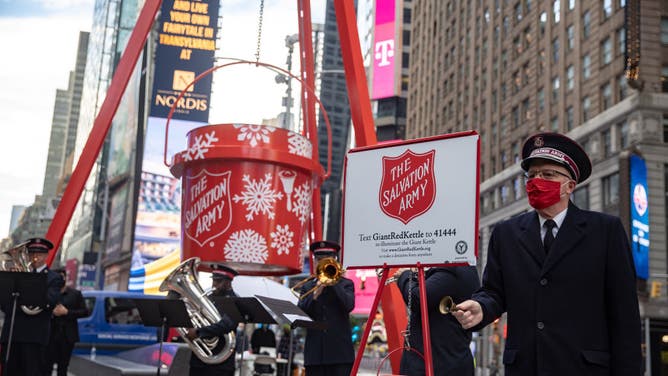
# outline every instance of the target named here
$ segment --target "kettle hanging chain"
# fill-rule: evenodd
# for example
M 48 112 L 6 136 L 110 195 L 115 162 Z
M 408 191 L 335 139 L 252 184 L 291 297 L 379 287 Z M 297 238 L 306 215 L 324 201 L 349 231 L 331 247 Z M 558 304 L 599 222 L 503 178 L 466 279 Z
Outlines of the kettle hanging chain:
M 412 269 L 410 272 L 411 274 L 409 278 L 408 285 L 408 300 L 407 305 L 408 309 L 407 316 L 407 329 L 402 333 L 404 337 L 404 348 L 410 349 L 411 347 L 409 338 L 411 331 L 412 296 L 413 274 Z
M 263 18 L 264 4 L 264 0 L 260 0 L 260 8 L 258 17 L 257 32 L 257 40 L 256 53 L 255 55 L 256 59 L 256 63 L 259 62 L 260 58 L 261 40 L 262 32 Z

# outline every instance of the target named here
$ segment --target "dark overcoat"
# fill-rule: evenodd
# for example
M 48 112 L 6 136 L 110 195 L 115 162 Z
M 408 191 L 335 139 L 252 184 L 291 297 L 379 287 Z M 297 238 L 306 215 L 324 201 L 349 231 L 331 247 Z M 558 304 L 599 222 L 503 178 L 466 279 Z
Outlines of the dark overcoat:
M 47 274 L 47 304 L 40 313 L 33 315 L 26 314 L 20 307 L 16 307 L 15 322 L 13 329 L 12 343 L 32 343 L 47 346 L 50 334 L 51 314 L 60 297 L 60 290 L 64 283 L 63 278 L 57 273 L 45 268 L 40 272 Z M 2 305 L 1 309 L 5 314 L 5 319 L 0 340 L 3 344 L 8 342 L 11 323 L 12 305 Z
M 458 375 L 462 376 L 474 374 L 474 361 L 470 350 L 471 332 L 464 330 L 454 316 L 450 314 L 445 315 L 439 312 L 439 303 L 446 296 L 450 296 L 455 303 L 470 299 L 471 295 L 481 286 L 477 270 L 474 266 L 460 266 L 458 267 L 447 267 L 431 268 L 425 272 L 425 281 L 433 366 L 434 375 Z M 408 303 L 409 293 L 411 294 L 410 321 L 408 329 L 410 333 L 409 340 L 412 347 L 424 356 L 422 319 L 418 280 L 416 274 L 407 271 L 402 273 L 397 283 L 405 302 Z M 400 374 L 416 376 L 425 374 L 425 365 L 422 357 L 413 351 L 404 351 L 401 359 Z
M 313 299 L 313 294 L 309 294 L 299 301 L 299 307 L 315 321 L 326 322 L 327 328 L 323 330 L 307 329 L 304 350 L 304 362 L 305 366 L 314 365 L 320 365 L 353 363 L 355 358 L 349 316 L 355 305 L 354 283 L 349 279 L 342 277 L 336 285 L 325 287 L 317 299 Z M 315 286 L 316 282 L 312 280 L 303 285 L 300 291 L 302 295 Z
M 484 317 L 478 329 L 490 323 L 507 311 L 507 336 L 503 358 L 506 375 L 589 375 L 640 375 L 642 367 L 641 348 L 641 334 L 634 265 L 627 236 L 618 218 L 601 213 L 581 210 L 571 203 L 549 253 L 545 255 L 540 237 L 539 220 L 536 212 L 530 212 L 501 223 L 494 228 L 489 244 L 488 258 L 483 277 L 483 287 L 472 297 L 482 305 Z
M 77 319 L 88 315 L 88 311 L 85 305 L 84 299 L 81 292 L 75 288 L 66 287 L 60 297 L 59 303 L 66 307 L 69 312 L 65 315 L 52 317 L 52 335 L 58 342 L 63 341 L 69 343 L 75 343 L 80 340 L 79 336 L 78 323 Z

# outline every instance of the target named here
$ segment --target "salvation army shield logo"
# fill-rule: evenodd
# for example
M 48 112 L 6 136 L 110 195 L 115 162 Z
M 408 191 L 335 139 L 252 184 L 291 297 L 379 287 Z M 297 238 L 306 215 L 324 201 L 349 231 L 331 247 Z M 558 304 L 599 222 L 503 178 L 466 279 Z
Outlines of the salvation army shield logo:
M 211 173 L 203 169 L 194 176 L 188 176 L 184 179 L 182 215 L 182 220 L 184 231 L 187 237 L 201 246 L 226 232 L 231 224 L 232 218 L 230 190 L 230 183 L 231 171 L 220 173 Z
M 406 224 L 416 217 L 428 211 L 434 203 L 436 191 L 434 171 L 434 163 L 435 149 L 419 155 L 410 150 L 406 151 L 398 157 L 382 157 L 383 168 L 382 177 L 379 193 L 379 202 L 381 210 L 387 215 L 397 219 Z

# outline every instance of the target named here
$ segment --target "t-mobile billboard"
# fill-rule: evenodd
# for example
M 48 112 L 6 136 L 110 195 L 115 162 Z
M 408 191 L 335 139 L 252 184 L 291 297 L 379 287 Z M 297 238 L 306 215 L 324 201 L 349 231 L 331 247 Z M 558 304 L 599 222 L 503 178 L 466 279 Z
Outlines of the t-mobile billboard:
M 372 99 L 377 99 L 395 96 L 395 0 L 376 0 L 376 12 L 374 33 L 373 62 Z

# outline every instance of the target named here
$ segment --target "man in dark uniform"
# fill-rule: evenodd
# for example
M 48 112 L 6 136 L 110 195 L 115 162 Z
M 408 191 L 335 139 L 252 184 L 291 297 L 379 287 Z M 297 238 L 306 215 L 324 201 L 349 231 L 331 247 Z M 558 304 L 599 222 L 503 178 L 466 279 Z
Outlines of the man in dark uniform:
M 84 299 L 80 291 L 65 284 L 61 289 L 60 298 L 58 303 L 53 310 L 53 316 L 51 320 L 51 333 L 48 346 L 46 366 L 44 376 L 51 376 L 54 363 L 57 364 L 57 376 L 67 376 L 67 371 L 71 356 L 75 343 L 80 340 L 77 319 L 88 315 L 88 311 L 85 305 Z M 66 281 L 66 269 L 60 269 L 55 271 Z
M 535 210 L 496 225 L 489 241 L 488 257 L 481 289 L 469 300 L 457 305 L 461 310 L 454 313 L 464 328 L 481 329 L 507 311 L 508 329 L 503 360 L 506 375 L 641 375 L 641 334 L 634 265 L 627 236 L 618 217 L 580 209 L 568 200 L 577 184 L 586 180 L 591 171 L 591 162 L 582 148 L 574 141 L 560 134 L 542 133 L 530 137 L 523 146 L 521 167 L 526 171 L 526 190 L 529 203 Z
M 341 277 L 334 285 L 327 285 L 316 279 L 305 283 L 300 290 L 301 298 L 298 305 L 305 312 L 315 321 L 322 321 L 328 326 L 323 330 L 307 329 L 307 333 L 304 347 L 304 362 L 307 376 L 346 376 L 350 374 L 354 360 L 354 351 L 349 316 L 355 305 L 354 284 L 349 278 Z M 334 242 L 320 241 L 313 243 L 310 247 L 314 259 L 313 264 L 315 268 L 319 261 L 326 258 L 332 258 L 338 261 L 340 246 Z M 310 290 L 317 286 L 313 293 L 304 296 L 304 293 Z
M 5 361 L 9 338 L 9 330 L 11 325 L 12 305 L 10 304 L 0 307 L 5 314 L 5 319 L 0 340 L 2 344 L 2 375 L 11 375 L 41 376 L 46 362 L 45 356 L 49 338 L 52 309 L 56 306 L 64 281 L 59 274 L 49 270 L 45 262 L 49 251 L 54 247 L 51 242 L 42 238 L 27 239 L 26 246 L 31 262 L 31 266 L 36 273 L 45 273 L 47 277 L 47 305 L 37 314 L 28 314 L 20 307 L 16 307 L 15 320 L 12 337 L 9 360 Z
M 445 315 L 439 311 L 439 304 L 443 298 L 447 296 L 451 298 L 454 303 L 470 299 L 472 293 L 481 286 L 476 267 L 471 266 L 429 268 L 425 273 L 425 278 L 427 303 L 434 375 L 457 375 L 462 376 L 474 374 L 474 362 L 470 349 L 471 333 L 463 329 L 456 319 L 450 314 Z M 419 289 L 417 274 L 407 269 L 399 269 L 394 275 L 398 276 L 397 283 L 404 300 L 408 305 L 410 297 L 410 305 L 409 309 L 410 321 L 407 329 L 410 334 L 408 338 L 410 346 L 424 356 L 423 335 Z M 414 351 L 403 351 L 400 366 L 400 375 L 425 375 L 425 368 L 424 359 Z
M 220 321 L 209 326 L 196 329 L 192 328 L 188 329 L 188 338 L 192 340 L 199 337 L 203 338 L 218 337 L 219 341 L 218 345 L 214 348 L 213 353 L 219 353 L 225 344 L 225 335 L 235 331 L 238 323 L 234 322 L 231 318 L 222 312 L 220 312 L 222 317 Z M 219 364 L 208 364 L 203 362 L 194 354 L 191 355 L 190 366 L 190 376 L 234 376 L 235 370 L 235 358 L 233 349 L 232 353 L 226 360 Z M 237 297 L 232 288 L 232 280 L 238 273 L 234 270 L 228 267 L 218 264 L 212 272 L 212 283 L 213 291 L 209 298 L 212 300 L 217 297 Z

